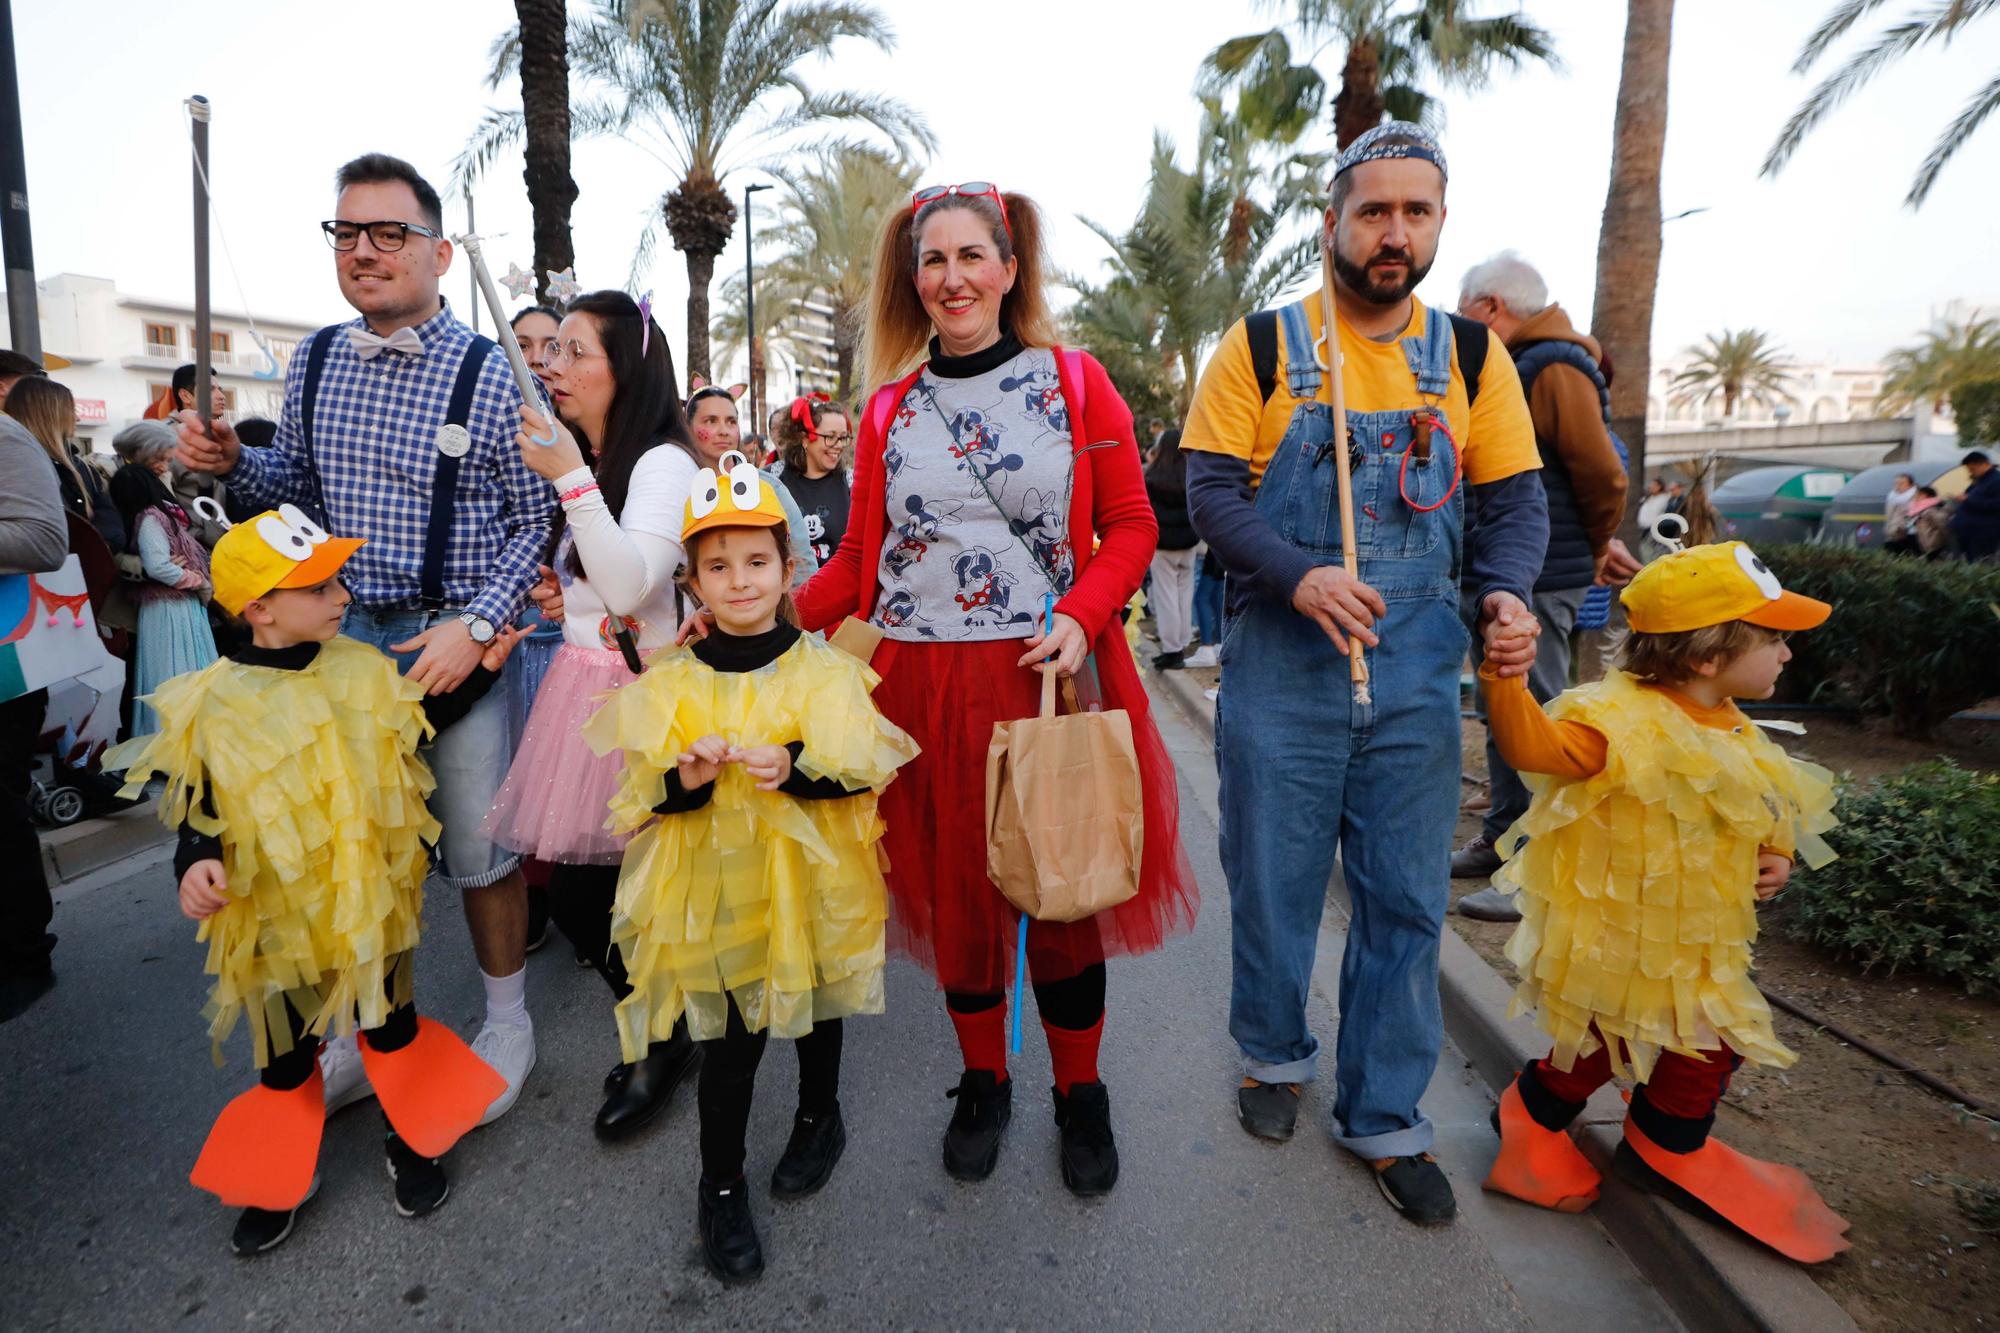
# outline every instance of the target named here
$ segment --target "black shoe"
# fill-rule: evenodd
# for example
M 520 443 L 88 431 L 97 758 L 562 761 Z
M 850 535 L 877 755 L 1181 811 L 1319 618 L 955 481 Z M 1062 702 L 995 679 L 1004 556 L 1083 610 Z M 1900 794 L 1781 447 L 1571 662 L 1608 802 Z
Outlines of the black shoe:
M 1656 1170 L 1639 1155 L 1622 1137 L 1613 1152 L 1613 1174 L 1626 1182 L 1673 1203 L 1685 1211 L 1728 1229 L 1740 1230 L 1712 1207 L 1680 1185 Z
M 644 1059 L 629 1066 L 621 1084 L 608 1095 L 595 1120 L 595 1132 L 601 1140 L 614 1141 L 633 1135 L 666 1108 L 680 1082 L 700 1066 L 702 1051 L 680 1028 L 670 1040 L 652 1042 Z
M 844 1152 L 846 1137 L 842 1114 L 837 1102 L 830 1111 L 812 1116 L 802 1110 L 795 1113 L 794 1129 L 771 1179 L 772 1194 L 781 1199 L 798 1199 L 815 1193 L 826 1183 Z
M 726 1282 L 742 1282 L 760 1277 L 764 1266 L 761 1244 L 755 1229 L 748 1200 L 747 1180 L 740 1176 L 734 1182 L 722 1187 L 711 1186 L 705 1179 L 698 1187 L 698 1225 L 705 1261 L 717 1277 Z
M 1082 1197 L 1109 1193 L 1119 1177 L 1119 1160 L 1110 1121 L 1108 1093 L 1102 1082 L 1075 1083 L 1067 1096 L 1054 1088 L 1055 1120 L 1061 1132 L 1059 1157 L 1063 1182 L 1072 1193 Z
M 1385 1198 L 1410 1221 L 1427 1225 L 1450 1221 L 1456 1214 L 1455 1198 L 1448 1180 L 1441 1168 L 1427 1155 L 1395 1157 L 1388 1166 L 1375 1170 L 1376 1181 Z
M 442 1205 L 449 1193 L 449 1182 L 440 1160 L 421 1156 L 393 1132 L 386 1136 L 387 1167 L 395 1187 L 395 1208 L 399 1215 L 410 1218 L 426 1215 Z
M 985 1070 L 965 1070 L 959 1084 L 946 1095 L 958 1102 L 943 1139 L 943 1165 L 949 1175 L 962 1181 L 980 1181 L 989 1177 L 997 1163 L 1002 1136 L 1011 1116 L 1012 1079 L 997 1082 L 993 1072 Z
M 315 1175 L 304 1200 L 290 1210 L 269 1210 L 253 1207 L 245 1208 L 240 1215 L 231 1237 L 231 1252 L 241 1257 L 248 1257 L 274 1249 L 285 1241 L 293 1231 L 297 1214 L 316 1193 L 320 1183 L 319 1178 Z
M 611 1067 L 604 1078 L 603 1085 L 604 1094 L 608 1097 L 620 1090 L 628 1080 L 634 1066 L 620 1063 Z
M 46 966 L 38 970 L 25 973 L 10 973 L 0 979 L 0 1023 L 5 1023 L 22 1015 L 55 986 L 56 978 L 52 968 Z
M 1476 835 L 1452 853 L 1450 867 L 1451 878 L 1475 878 L 1488 877 L 1497 871 L 1502 863 L 1497 848 L 1483 835 Z
M 1288 1141 L 1294 1132 L 1301 1094 L 1297 1083 L 1267 1083 L 1246 1079 L 1238 1091 L 1238 1108 L 1239 1122 L 1246 1131 L 1255 1137 L 1276 1142 Z
M 1182 669 L 1185 664 L 1185 653 L 1181 651 L 1160 653 L 1152 661 L 1152 666 L 1156 670 Z

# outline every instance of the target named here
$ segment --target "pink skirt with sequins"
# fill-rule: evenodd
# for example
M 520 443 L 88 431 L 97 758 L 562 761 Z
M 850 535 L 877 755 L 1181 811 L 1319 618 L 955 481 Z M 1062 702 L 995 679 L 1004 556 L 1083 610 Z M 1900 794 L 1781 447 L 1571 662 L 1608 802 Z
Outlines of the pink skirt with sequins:
M 507 776 L 481 831 L 496 843 L 522 855 L 559 864 L 614 864 L 621 860 L 627 838 L 605 830 L 609 802 L 623 771 L 622 751 L 598 757 L 583 740 L 580 731 L 608 693 L 635 679 L 619 652 L 563 644 L 540 687 Z

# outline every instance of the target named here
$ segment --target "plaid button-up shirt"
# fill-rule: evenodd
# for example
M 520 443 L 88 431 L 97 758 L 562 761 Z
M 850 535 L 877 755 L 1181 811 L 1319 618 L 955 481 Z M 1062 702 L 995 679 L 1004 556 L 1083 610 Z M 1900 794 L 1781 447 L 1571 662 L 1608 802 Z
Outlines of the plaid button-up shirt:
M 290 363 L 279 429 L 270 448 L 245 448 L 226 482 L 259 504 L 324 504 L 333 533 L 367 539 L 345 567 L 343 575 L 359 606 L 375 611 L 419 608 L 423 551 L 439 454 L 435 443 L 472 331 L 453 317 L 448 305 L 416 329 L 426 349 L 422 357 L 389 350 L 363 363 L 345 330 L 366 327 L 360 318 L 323 335 L 331 339 L 313 403 L 311 450 L 303 439 L 301 406 L 306 358 L 303 346 Z M 556 501 L 551 485 L 525 467 L 514 440 L 521 398 L 505 357 L 497 350 L 486 356 L 466 425 L 472 446 L 461 462 L 443 573 L 445 598 L 499 627 L 514 620 L 535 577 Z

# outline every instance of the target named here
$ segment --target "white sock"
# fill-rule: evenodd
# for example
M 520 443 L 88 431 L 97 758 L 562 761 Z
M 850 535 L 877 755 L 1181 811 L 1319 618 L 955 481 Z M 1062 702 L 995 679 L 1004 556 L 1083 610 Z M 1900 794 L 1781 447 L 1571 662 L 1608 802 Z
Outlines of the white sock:
M 525 1006 L 525 983 L 526 971 L 525 967 L 508 977 L 497 977 L 481 972 L 486 996 L 486 1026 L 507 1025 L 522 1029 L 532 1029 L 532 1022 Z

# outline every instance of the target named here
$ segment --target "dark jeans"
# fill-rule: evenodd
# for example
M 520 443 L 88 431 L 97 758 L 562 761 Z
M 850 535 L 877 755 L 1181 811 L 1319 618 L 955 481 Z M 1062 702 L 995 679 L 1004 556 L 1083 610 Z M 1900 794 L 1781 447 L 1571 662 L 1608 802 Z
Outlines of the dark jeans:
M 47 691 L 39 690 L 0 704 L 0 866 L 6 867 L 6 887 L 0 889 L 0 976 L 36 975 L 48 971 L 55 937 L 46 931 L 53 917 L 53 904 L 44 869 L 30 803 L 34 759 L 47 706 Z
M 768 1040 L 767 1031 L 748 1032 L 732 998 L 726 1032 L 723 1038 L 703 1042 L 704 1059 L 699 1081 L 700 1147 L 704 1180 L 720 1187 L 743 1175 L 746 1130 L 754 1092 L 754 1079 Z M 843 1020 L 821 1021 L 795 1042 L 799 1065 L 799 1111 L 816 1115 L 829 1113 L 837 1103 L 844 1030 Z

